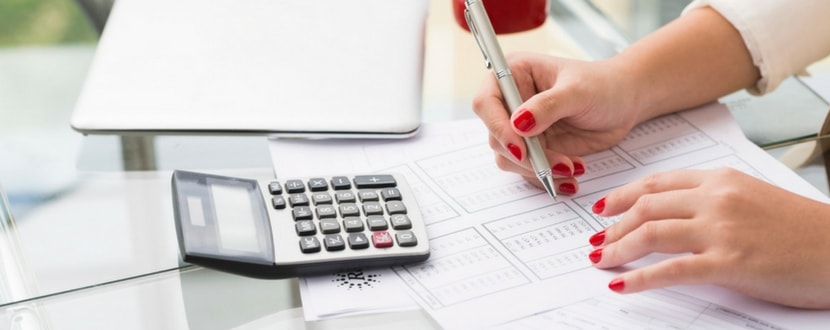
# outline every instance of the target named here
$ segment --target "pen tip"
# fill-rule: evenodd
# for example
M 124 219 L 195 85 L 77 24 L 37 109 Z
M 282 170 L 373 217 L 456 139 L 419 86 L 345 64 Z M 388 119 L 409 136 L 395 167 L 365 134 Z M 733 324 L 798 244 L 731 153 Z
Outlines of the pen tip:
M 557 199 L 557 195 L 554 187 L 555 187 L 553 178 L 549 175 L 544 175 L 546 176 L 539 177 L 539 178 L 545 189 L 551 197 L 555 200 Z

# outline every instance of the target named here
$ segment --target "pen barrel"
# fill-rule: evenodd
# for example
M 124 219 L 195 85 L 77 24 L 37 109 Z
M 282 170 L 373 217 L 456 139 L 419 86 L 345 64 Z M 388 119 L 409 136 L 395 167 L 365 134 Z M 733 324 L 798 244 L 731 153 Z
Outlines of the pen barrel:
M 511 114 L 518 110 L 518 107 L 523 103 L 523 99 L 521 97 L 517 86 L 511 72 L 509 70 L 506 66 L 494 66 L 494 71 L 496 75 L 500 89 L 509 111 Z
M 510 114 L 517 111 L 523 100 L 510 70 L 508 64 L 496 37 L 492 25 L 481 0 L 466 0 L 467 9 L 469 14 L 468 22 L 485 59 L 486 66 L 492 69 L 494 73 Z M 534 136 L 523 138 L 526 145 L 528 158 L 535 173 L 552 197 L 556 198 L 556 192 L 552 185 L 551 169 L 545 153 L 538 138 Z
M 533 136 L 534 137 L 524 137 L 524 139 L 527 149 L 528 156 L 531 164 L 536 175 L 540 177 L 550 175 L 551 171 L 549 167 L 549 163 L 542 147 L 537 137 Z

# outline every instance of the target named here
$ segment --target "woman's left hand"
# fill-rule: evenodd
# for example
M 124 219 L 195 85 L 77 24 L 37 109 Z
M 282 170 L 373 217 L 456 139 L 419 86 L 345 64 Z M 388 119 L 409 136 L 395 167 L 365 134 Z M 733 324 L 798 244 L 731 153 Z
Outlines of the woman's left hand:
M 625 294 L 651 289 L 683 284 L 716 284 L 764 300 L 790 306 L 808 308 L 830 308 L 830 206 L 792 193 L 733 169 L 681 170 L 651 175 L 616 189 L 594 205 L 594 212 L 601 216 L 613 216 L 625 212 L 618 222 L 591 237 L 591 242 L 596 248 L 589 257 L 597 268 L 611 268 L 623 265 L 652 253 L 688 253 L 623 273 L 609 283 L 611 289 Z

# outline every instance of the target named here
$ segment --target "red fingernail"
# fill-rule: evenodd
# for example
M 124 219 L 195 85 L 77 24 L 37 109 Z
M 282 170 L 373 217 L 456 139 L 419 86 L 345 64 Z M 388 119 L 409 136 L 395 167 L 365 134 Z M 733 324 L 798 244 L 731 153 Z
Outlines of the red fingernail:
M 593 246 L 599 246 L 603 244 L 605 239 L 605 230 L 596 233 L 589 238 L 589 243 Z
M 621 292 L 624 290 L 625 286 L 624 280 L 621 278 L 616 278 L 611 281 L 610 281 L 608 285 L 609 289 L 615 292 Z
M 558 186 L 558 190 L 562 193 L 567 194 L 575 194 L 576 192 L 576 188 L 574 184 L 570 183 L 563 183 Z
M 523 109 L 518 116 L 514 119 L 513 124 L 519 131 L 526 132 L 533 128 L 536 124 L 535 119 L 533 115 L 529 110 Z
M 586 170 L 585 169 L 584 165 L 580 163 L 574 163 L 574 167 L 573 174 L 575 176 L 579 176 L 584 174 Z
M 589 259 L 590 259 L 592 263 L 596 264 L 597 263 L 601 260 L 602 256 L 602 250 L 601 248 L 595 250 L 590 253 L 589 254 Z
M 559 163 L 554 166 L 551 169 L 554 174 L 561 176 L 572 176 L 572 172 L 570 168 L 571 167 L 569 167 L 563 163 Z
M 518 160 L 520 161 L 522 160 L 522 156 L 521 151 L 519 147 L 511 143 L 508 143 L 507 146 L 508 151 Z
M 605 197 L 604 197 L 599 200 L 593 205 L 592 210 L 595 214 L 599 214 L 602 213 L 605 207 Z

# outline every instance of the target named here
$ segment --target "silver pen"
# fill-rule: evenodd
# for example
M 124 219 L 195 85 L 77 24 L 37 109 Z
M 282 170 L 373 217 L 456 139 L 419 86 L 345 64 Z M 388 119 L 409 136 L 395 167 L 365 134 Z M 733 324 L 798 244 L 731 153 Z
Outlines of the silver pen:
M 484 57 L 485 65 L 488 69 L 492 68 L 511 115 L 523 102 L 506 60 L 497 39 L 491 23 L 483 4 L 483 0 L 466 0 L 465 17 L 470 30 L 474 37 Z M 524 137 L 529 160 L 536 175 L 552 198 L 556 199 L 556 193 L 550 165 L 537 137 Z

